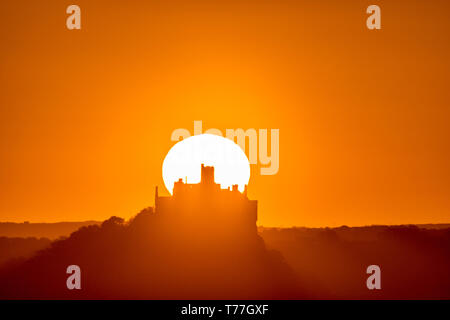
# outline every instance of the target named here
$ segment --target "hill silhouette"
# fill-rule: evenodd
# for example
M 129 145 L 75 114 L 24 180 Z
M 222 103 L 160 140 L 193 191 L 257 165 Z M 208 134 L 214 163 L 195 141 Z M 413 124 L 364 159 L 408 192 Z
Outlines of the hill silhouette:
M 34 298 L 82 299 L 241 299 L 286 298 L 304 295 L 298 290 L 297 281 L 292 271 L 277 252 L 266 249 L 263 241 L 255 232 L 254 237 L 224 246 L 213 238 L 203 242 L 188 232 L 179 234 L 166 231 L 160 220 L 150 207 L 128 222 L 118 217 L 113 217 L 99 225 L 83 227 L 71 234 L 69 238 L 56 241 L 48 248 L 41 251 L 27 261 L 7 264 L 0 270 L 0 298 Z M 66 285 L 66 267 L 73 264 L 80 266 L 82 277 L 82 290 L 67 290 Z
M 122 298 L 153 299 L 273 298 L 301 299 L 305 298 L 342 299 L 450 299 L 450 279 L 448 275 L 450 268 L 450 229 L 426 229 L 415 226 L 382 226 L 323 228 L 259 228 L 259 235 L 251 246 L 243 244 L 244 249 L 235 251 L 230 248 L 224 251 L 209 241 L 201 248 L 194 248 L 191 242 L 162 229 L 152 208 L 148 208 L 126 223 L 122 218 L 113 217 L 102 224 L 84 227 L 73 233 L 69 238 L 57 240 L 52 243 L 47 239 L 22 239 L 0 238 L 2 248 L 8 248 L 9 258 L 16 258 L 0 266 L 0 298 L 49 298 L 78 299 L 87 298 L 118 299 Z M 82 272 L 82 290 L 67 290 L 65 268 L 72 264 L 79 264 Z M 368 276 L 365 271 L 369 264 L 379 264 L 382 271 L 382 290 L 367 290 L 365 283 Z M 254 251 L 245 251 L 251 247 Z
M 269 248 L 275 248 L 280 251 L 286 261 L 297 274 L 302 275 L 304 289 L 315 291 L 317 296 L 324 298 L 353 299 L 450 299 L 450 229 L 426 229 L 410 225 L 406 226 L 383 226 L 324 228 L 319 229 L 297 228 L 286 229 L 260 228 L 260 234 Z M 373 264 L 381 267 L 381 290 L 368 290 L 366 286 L 366 267 Z

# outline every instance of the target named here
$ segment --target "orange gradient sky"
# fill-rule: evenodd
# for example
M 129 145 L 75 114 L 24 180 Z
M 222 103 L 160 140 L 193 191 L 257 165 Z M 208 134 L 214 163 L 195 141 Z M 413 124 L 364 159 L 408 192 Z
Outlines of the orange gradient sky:
M 193 120 L 203 120 L 203 129 L 252 128 L 280 129 L 280 168 L 277 175 L 261 176 L 257 165 L 252 166 L 248 197 L 258 200 L 259 224 L 267 226 L 321 226 L 450 222 L 450 58 L 450 3 L 446 1 L 254 1 L 84 1 L 18 1 L 0 2 L 0 86 L 0 221 L 59 221 L 100 220 L 116 214 L 127 219 L 144 207 L 153 205 L 154 186 L 164 190 L 161 169 L 164 157 L 173 144 L 169 137 L 175 128 L 193 129 Z M 365 10 L 370 3 L 381 6 L 382 30 L 370 32 L 365 25 Z M 66 7 L 74 3 L 81 7 L 82 29 L 74 32 L 66 29 Z

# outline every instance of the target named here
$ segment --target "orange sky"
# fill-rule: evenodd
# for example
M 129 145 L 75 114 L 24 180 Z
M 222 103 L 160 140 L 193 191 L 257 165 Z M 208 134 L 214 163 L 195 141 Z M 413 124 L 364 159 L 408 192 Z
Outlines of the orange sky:
M 253 165 L 248 196 L 259 201 L 259 224 L 267 226 L 321 226 L 450 222 L 450 89 L 450 25 L 448 1 L 254 1 L 81 1 L 21 1 L 0 2 L 0 86 L 0 221 L 73 221 L 108 218 L 111 214 L 129 218 L 144 207 L 153 205 L 154 185 L 163 186 L 161 167 L 164 156 L 173 144 L 169 137 L 175 128 L 193 129 L 193 120 L 203 120 L 203 128 L 257 128 L 280 129 L 280 170 L 276 176 L 261 176 L 257 167 Z M 370 31 L 365 27 L 366 6 L 377 3 L 381 7 L 382 30 Z M 82 31 L 66 30 L 66 6 L 78 3 L 82 12 Z

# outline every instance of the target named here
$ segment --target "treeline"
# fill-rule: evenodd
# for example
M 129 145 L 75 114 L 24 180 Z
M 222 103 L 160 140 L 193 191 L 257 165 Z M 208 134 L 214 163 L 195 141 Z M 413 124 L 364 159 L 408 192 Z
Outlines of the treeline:
M 315 229 L 301 228 L 282 229 L 270 228 L 260 228 L 260 234 L 268 247 L 280 251 L 288 265 L 299 275 L 305 287 L 318 291 L 320 296 L 325 298 L 370 299 L 450 299 L 450 228 L 425 229 L 410 225 L 411 226 L 373 226 L 352 228 L 348 227 Z M 367 275 L 366 270 L 369 265 L 378 265 L 381 270 L 381 290 L 368 290 L 366 286 Z
M 33 223 L 25 222 L 21 223 L 5 222 L 0 222 L 0 237 L 18 237 L 25 238 L 30 237 L 56 239 L 63 236 L 69 236 L 73 232 L 84 226 L 96 224 L 100 224 L 102 222 L 94 221 L 85 221 L 83 222 L 69 222 L 47 223 Z
M 47 238 L 16 238 L 0 237 L 0 265 L 1 265 L 9 261 L 18 260 L 22 260 L 26 259 L 30 257 L 37 252 L 48 247 L 52 241 Z

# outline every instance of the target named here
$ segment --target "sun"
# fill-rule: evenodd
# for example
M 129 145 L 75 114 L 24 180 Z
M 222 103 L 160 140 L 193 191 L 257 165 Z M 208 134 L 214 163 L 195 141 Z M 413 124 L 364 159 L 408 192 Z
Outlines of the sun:
M 168 152 L 163 162 L 162 170 L 163 180 L 168 191 L 173 194 L 173 184 L 181 178 L 184 182 L 196 184 L 200 182 L 201 176 L 201 164 L 208 166 L 214 166 L 215 170 L 215 182 L 221 185 L 221 188 L 225 189 L 237 184 L 239 191 L 243 192 L 250 179 L 250 166 L 248 158 L 242 149 L 235 143 L 229 139 L 217 135 L 207 134 L 202 134 L 189 137 L 175 144 Z

